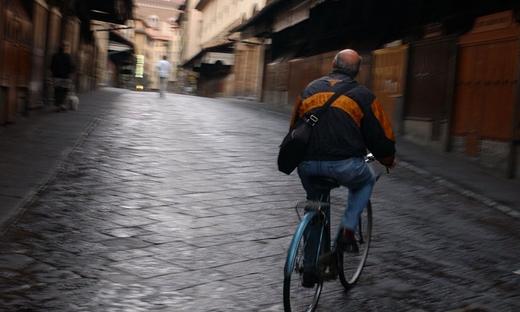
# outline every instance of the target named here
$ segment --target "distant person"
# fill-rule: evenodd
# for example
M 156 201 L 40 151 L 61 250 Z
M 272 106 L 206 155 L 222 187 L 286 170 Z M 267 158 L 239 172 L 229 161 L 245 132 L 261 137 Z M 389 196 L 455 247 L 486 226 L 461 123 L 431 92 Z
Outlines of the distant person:
M 171 63 L 167 60 L 167 56 L 163 56 L 163 59 L 157 62 L 158 76 L 159 74 L 160 82 L 160 87 L 159 94 L 160 92 L 160 97 L 164 97 L 164 94 L 166 90 L 166 85 L 170 74 L 171 68 Z
M 55 93 L 54 97 L 55 107 L 55 111 L 58 112 L 62 111 L 66 112 L 65 101 L 69 90 L 72 86 L 71 75 L 75 69 L 75 65 L 71 55 L 65 51 L 69 47 L 69 43 L 66 41 L 62 41 L 59 48 L 59 51 L 52 56 L 51 67 L 53 82 Z

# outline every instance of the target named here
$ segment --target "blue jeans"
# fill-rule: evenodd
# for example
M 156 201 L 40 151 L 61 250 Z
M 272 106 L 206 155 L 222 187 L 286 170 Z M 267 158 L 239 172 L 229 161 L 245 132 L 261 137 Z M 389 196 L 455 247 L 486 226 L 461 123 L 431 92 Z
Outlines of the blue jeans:
M 308 180 L 308 176 L 320 176 L 330 178 L 336 180 L 343 186 L 347 187 L 349 193 L 346 207 L 340 225 L 352 231 L 356 230 L 359 220 L 359 216 L 369 201 L 375 181 L 374 174 L 372 170 L 366 163 L 362 157 L 353 157 L 345 160 L 333 161 L 304 161 L 299 164 L 298 169 L 298 173 L 304 188 L 307 193 L 307 200 L 316 200 L 323 192 L 315 188 Z

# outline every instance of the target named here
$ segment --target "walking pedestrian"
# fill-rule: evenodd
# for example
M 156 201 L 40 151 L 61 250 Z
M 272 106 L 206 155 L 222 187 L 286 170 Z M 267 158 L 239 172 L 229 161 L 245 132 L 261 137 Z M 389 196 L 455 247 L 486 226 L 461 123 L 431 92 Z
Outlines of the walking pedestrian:
M 66 41 L 62 41 L 59 48 L 59 51 L 53 54 L 51 62 L 51 69 L 53 80 L 53 85 L 55 93 L 54 98 L 55 112 L 59 112 L 61 111 L 66 112 L 66 108 L 64 104 L 66 98 L 70 88 L 72 87 L 72 83 L 71 76 L 75 69 L 75 65 L 72 56 L 66 51 L 70 44 Z
M 171 68 L 171 63 L 167 60 L 167 56 L 165 55 L 161 60 L 157 62 L 158 75 L 160 80 L 160 90 L 159 88 L 160 97 L 165 97 L 164 92 L 165 94 L 167 82 L 170 74 Z
M 302 116 L 322 106 L 338 89 L 347 84 L 354 84 L 350 90 L 340 96 L 326 111 L 319 121 L 314 125 L 311 139 L 303 160 L 298 164 L 298 173 L 309 200 L 315 200 L 322 192 L 309 182 L 309 176 L 323 176 L 337 181 L 348 189 L 348 201 L 340 225 L 340 234 L 337 241 L 339 250 L 346 252 L 357 252 L 359 247 L 354 235 L 360 215 L 368 203 L 375 181 L 374 173 L 364 160 L 368 150 L 373 153 L 377 160 L 388 168 L 392 168 L 396 165 L 395 154 L 395 140 L 391 124 L 378 99 L 373 93 L 363 86 L 358 85 L 354 79 L 360 70 L 361 58 L 356 51 L 349 49 L 338 52 L 333 61 L 333 69 L 331 73 L 310 83 L 299 96 L 293 111 L 291 126 Z M 303 281 L 304 287 L 312 287 L 317 280 L 314 272 L 304 272 Z M 311 263 L 316 259 L 305 259 L 305 263 Z M 317 231 L 311 231 L 311 237 L 318 235 Z

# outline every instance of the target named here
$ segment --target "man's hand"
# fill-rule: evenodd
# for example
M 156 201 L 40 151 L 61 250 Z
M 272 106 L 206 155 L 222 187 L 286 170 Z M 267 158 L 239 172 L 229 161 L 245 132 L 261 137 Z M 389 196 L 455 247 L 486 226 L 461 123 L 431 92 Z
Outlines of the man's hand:
M 387 168 L 387 170 L 388 172 L 388 169 L 392 169 L 396 166 L 397 162 L 396 161 L 395 156 L 389 156 L 391 157 L 383 158 L 376 158 L 380 163 L 381 164 Z M 388 164 L 388 162 L 391 158 L 392 160 L 391 164 Z
M 396 159 L 394 159 L 391 165 L 387 166 L 385 166 L 389 169 L 393 169 L 397 164 Z

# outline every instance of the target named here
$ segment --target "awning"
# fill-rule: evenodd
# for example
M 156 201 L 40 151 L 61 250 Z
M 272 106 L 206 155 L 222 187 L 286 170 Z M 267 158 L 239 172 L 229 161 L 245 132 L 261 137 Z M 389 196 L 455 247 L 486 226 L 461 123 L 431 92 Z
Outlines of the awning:
M 118 31 L 112 30 L 109 33 L 109 47 L 108 45 L 109 54 L 121 53 L 122 52 L 127 52 L 131 54 L 134 52 L 134 43 L 125 37 L 121 35 Z
M 108 49 L 110 54 L 128 51 L 133 51 L 133 47 L 123 44 L 111 41 L 109 41 Z
M 212 48 L 233 44 L 235 44 L 229 38 L 231 33 L 231 29 L 237 26 L 241 23 L 241 19 L 239 18 L 234 21 L 222 31 L 217 35 L 213 38 L 202 44 L 202 49 L 205 50 Z
M 77 15 L 81 22 L 81 31 L 82 39 L 88 42 L 94 39 L 93 38 L 90 27 L 92 19 L 119 25 L 124 25 L 126 21 L 133 18 L 133 0 L 80 0 L 82 1 L 74 0 L 74 7 Z
M 235 64 L 235 54 L 233 53 L 208 52 L 207 52 L 202 56 L 201 63 L 206 64 L 217 64 L 219 61 L 222 65 L 231 66 Z
M 259 12 L 244 23 L 235 28 L 230 31 L 233 32 L 239 32 L 244 30 L 264 20 L 266 17 L 275 12 L 275 8 L 279 7 L 281 4 L 290 2 L 288 1 L 290 0 L 274 0 L 259 11 Z
M 203 10 L 210 1 L 211 0 L 200 0 L 195 7 L 195 11 L 196 10 L 200 11 Z
M 117 24 L 124 24 L 126 20 L 133 18 L 132 12 L 133 8 L 133 0 L 91 0 L 87 1 L 76 1 L 76 5 L 83 8 L 83 10 L 89 9 L 89 14 L 90 20 L 97 20 Z
M 267 5 L 259 12 L 244 23 L 232 29 L 231 32 L 244 32 L 242 39 L 249 38 L 264 33 L 272 26 L 272 32 L 278 32 L 284 29 L 295 25 L 309 18 L 310 10 L 317 5 L 326 1 L 327 0 L 305 0 L 298 4 L 291 4 L 294 2 L 287 0 L 275 0 Z

